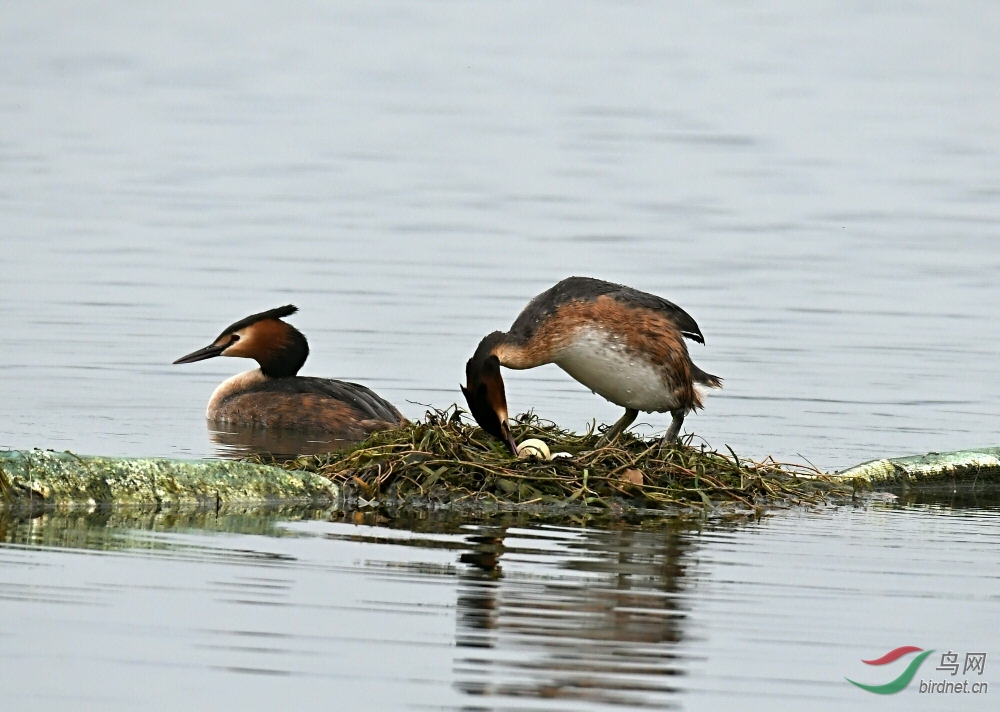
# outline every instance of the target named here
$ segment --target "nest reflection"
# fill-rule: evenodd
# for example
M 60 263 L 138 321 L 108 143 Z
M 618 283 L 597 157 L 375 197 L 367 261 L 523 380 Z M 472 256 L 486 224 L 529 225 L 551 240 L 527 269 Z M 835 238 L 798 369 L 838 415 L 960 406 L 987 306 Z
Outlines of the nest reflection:
M 467 566 L 459 577 L 457 646 L 461 650 L 456 659 L 457 688 L 473 696 L 554 698 L 619 705 L 670 706 L 675 698 L 677 676 L 683 674 L 685 662 L 677 646 L 684 638 L 688 617 L 684 600 L 685 559 L 693 545 L 693 538 L 681 525 L 649 533 L 629 528 L 616 531 L 571 533 L 561 543 L 557 566 L 565 571 L 563 577 L 539 576 L 529 561 L 537 557 L 539 564 L 552 557 L 551 541 L 537 549 L 521 535 L 513 548 L 505 530 L 483 531 L 469 538 L 470 549 L 459 560 Z M 515 571 L 503 570 L 499 563 L 512 553 L 519 561 Z

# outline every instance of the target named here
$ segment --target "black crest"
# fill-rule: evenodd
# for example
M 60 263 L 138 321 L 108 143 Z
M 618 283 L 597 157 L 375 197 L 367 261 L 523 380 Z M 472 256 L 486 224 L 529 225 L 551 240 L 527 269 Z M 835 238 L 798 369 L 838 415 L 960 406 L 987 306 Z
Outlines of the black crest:
M 220 333 L 220 337 L 232 333 L 249 326 L 259 321 L 267 319 L 280 319 L 291 315 L 297 312 L 299 308 L 294 305 L 287 305 L 266 311 L 248 316 L 232 324 Z

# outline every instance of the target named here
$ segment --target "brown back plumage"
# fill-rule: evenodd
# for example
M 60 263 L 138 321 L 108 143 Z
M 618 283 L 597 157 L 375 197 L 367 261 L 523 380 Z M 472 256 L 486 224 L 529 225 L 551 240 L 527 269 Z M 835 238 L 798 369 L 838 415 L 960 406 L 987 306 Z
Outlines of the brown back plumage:
M 467 365 L 470 389 L 464 389 L 475 417 L 486 430 L 492 432 L 496 429 L 496 417 L 482 411 L 494 409 L 485 393 L 476 402 L 470 396 L 473 384 L 483 382 L 481 375 L 490 357 L 495 357 L 500 365 L 515 369 L 528 369 L 548 363 L 560 363 L 561 354 L 566 359 L 574 358 L 572 349 L 584 338 L 596 330 L 609 344 L 608 369 L 614 368 L 611 351 L 619 348 L 659 372 L 673 409 L 683 412 L 703 407 L 702 398 L 694 384 L 721 388 L 721 379 L 700 369 L 691 361 L 685 338 L 704 344 L 702 332 L 693 318 L 678 306 L 660 297 L 621 285 L 585 277 L 571 277 L 560 282 L 531 300 L 521 312 L 507 332 L 493 332 L 482 340 Z
M 174 363 L 190 363 L 219 356 L 245 357 L 256 360 L 260 368 L 233 377 L 220 384 L 210 400 L 207 415 L 210 420 L 250 427 L 278 428 L 332 433 L 341 439 L 359 439 L 376 430 L 402 425 L 406 421 L 394 406 L 364 386 L 338 380 L 296 376 L 310 353 L 305 335 L 281 319 L 298 311 L 293 304 L 248 316 L 230 325 L 208 346 L 179 359 Z

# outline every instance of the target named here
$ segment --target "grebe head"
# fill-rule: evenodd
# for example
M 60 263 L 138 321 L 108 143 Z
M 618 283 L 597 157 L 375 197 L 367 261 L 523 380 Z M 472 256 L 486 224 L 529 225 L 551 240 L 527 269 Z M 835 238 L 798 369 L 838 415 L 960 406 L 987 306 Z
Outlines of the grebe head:
M 303 334 L 280 319 L 296 312 L 298 307 L 288 305 L 249 316 L 227 327 L 210 345 L 176 360 L 173 364 L 185 364 L 220 356 L 246 357 L 256 360 L 265 376 L 276 378 L 293 376 L 300 370 L 308 355 L 308 344 Z
M 467 363 L 467 386 L 461 387 L 473 416 L 482 429 L 504 442 L 513 455 L 517 453 L 517 446 L 510 430 L 504 384 L 501 376 L 499 358 L 491 352 L 492 348 L 491 335 L 485 338 L 478 348 L 476 353 Z

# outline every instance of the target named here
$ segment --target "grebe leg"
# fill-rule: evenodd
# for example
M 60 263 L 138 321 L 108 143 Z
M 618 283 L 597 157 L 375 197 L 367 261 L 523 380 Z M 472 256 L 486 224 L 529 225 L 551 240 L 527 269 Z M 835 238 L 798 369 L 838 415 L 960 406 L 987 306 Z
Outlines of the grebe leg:
M 602 435 L 596 447 L 602 447 L 610 443 L 620 434 L 634 422 L 638 415 L 638 410 L 627 408 L 624 415 L 608 430 Z
M 684 420 L 685 414 L 683 410 L 676 410 L 671 412 L 672 416 L 672 422 L 663 438 L 663 445 L 672 445 L 677 438 Z

